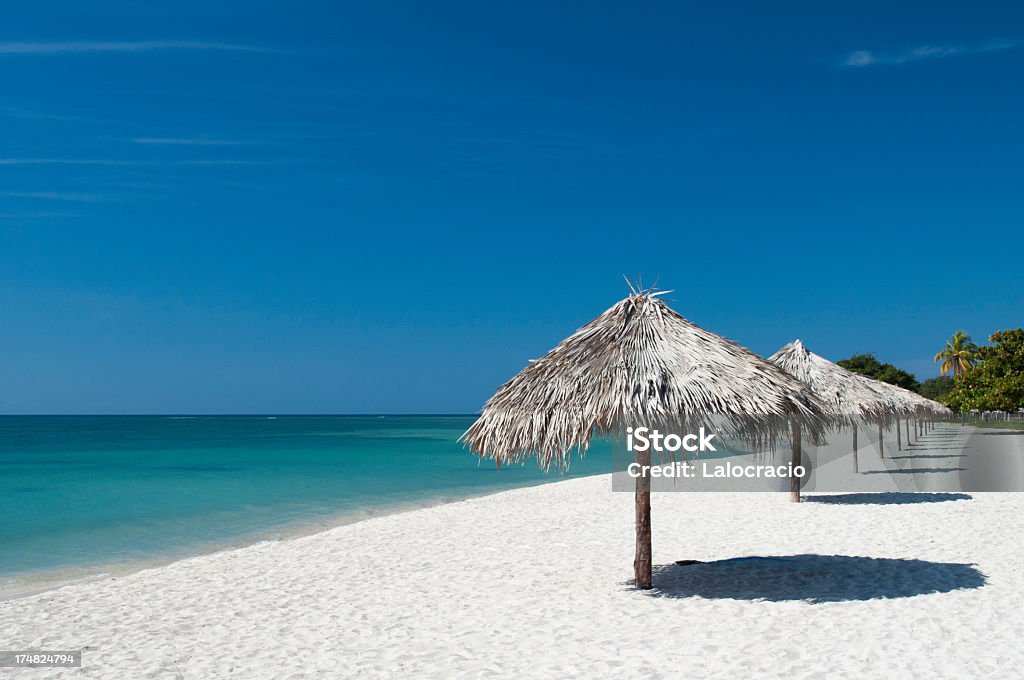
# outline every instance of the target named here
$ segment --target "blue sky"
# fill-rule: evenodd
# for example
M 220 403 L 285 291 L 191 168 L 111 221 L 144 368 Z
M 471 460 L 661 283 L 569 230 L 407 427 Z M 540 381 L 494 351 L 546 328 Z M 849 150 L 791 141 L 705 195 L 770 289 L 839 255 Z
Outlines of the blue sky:
M 1024 310 L 1022 168 L 1024 153 L 1024 5 L 1013 3 L 725 3 L 101 2 L 5 2 L 0 43 L 0 413 L 471 412 L 506 378 L 627 293 L 623 274 L 676 291 L 668 297 L 683 316 L 766 355 L 796 337 L 832 360 L 866 350 L 926 378 L 937 373 L 930 356 L 960 327 L 982 340 L 997 329 L 1020 326 Z

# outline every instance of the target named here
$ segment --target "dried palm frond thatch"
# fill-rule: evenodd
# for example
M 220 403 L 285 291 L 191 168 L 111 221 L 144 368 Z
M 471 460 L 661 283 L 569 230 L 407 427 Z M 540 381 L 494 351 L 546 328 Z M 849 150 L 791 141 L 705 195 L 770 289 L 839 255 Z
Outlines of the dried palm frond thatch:
M 825 359 L 807 349 L 801 340 L 797 339 L 783 347 L 767 359 L 805 384 L 812 393 L 830 405 L 834 413 L 846 423 L 862 419 L 871 421 L 888 420 L 898 417 L 899 405 L 893 396 L 863 377 Z
M 770 357 L 769 361 L 779 366 L 805 384 L 812 393 L 830 405 L 838 421 L 852 429 L 853 455 L 852 459 L 854 472 L 859 472 L 858 449 L 858 425 L 862 422 L 878 423 L 880 452 L 883 427 L 895 422 L 899 433 L 899 417 L 907 413 L 907 402 L 902 396 L 887 388 L 891 386 L 872 380 L 848 370 L 810 351 L 797 339 L 783 347 Z
M 907 405 L 908 410 L 912 410 L 918 416 L 937 419 L 942 418 L 952 417 L 953 411 L 948 407 L 941 403 L 927 398 L 921 395 L 897 386 L 890 386 L 900 395 Z
M 951 409 L 940 403 L 898 386 L 875 381 L 875 385 L 879 385 L 889 393 L 894 400 L 900 404 L 901 414 L 905 422 L 907 443 L 911 443 L 910 423 L 912 418 L 915 422 L 915 438 L 920 434 L 924 434 L 928 429 L 934 426 L 934 421 L 952 417 L 953 413 Z M 899 431 L 897 422 L 897 434 L 899 437 Z
M 825 425 L 819 416 L 831 410 L 807 391 L 803 384 L 747 349 L 686 320 L 657 297 L 659 293 L 641 293 L 626 298 L 574 333 L 542 358 L 531 363 L 496 391 L 462 439 L 481 457 L 492 458 L 500 464 L 520 462 L 534 454 L 543 468 L 565 468 L 575 451 L 585 452 L 593 436 L 621 431 L 628 425 L 684 429 L 713 417 L 732 425 L 732 434 L 760 446 L 770 446 L 778 432 L 788 427 L 785 417 L 793 415 L 805 418 L 812 429 Z
M 813 435 L 828 427 L 823 415 L 830 409 L 807 391 L 800 382 L 747 349 L 687 321 L 657 297 L 662 293 L 634 291 L 500 387 L 484 406 L 482 413 L 461 438 L 480 457 L 495 459 L 499 464 L 520 462 L 534 455 L 544 469 L 566 467 L 576 451 L 583 455 L 596 435 L 621 432 L 626 426 L 645 426 L 684 431 L 714 419 L 727 434 L 743 438 L 757 446 L 771 446 L 786 429 L 790 419 L 800 419 Z M 650 587 L 649 483 L 642 489 L 643 477 L 637 479 L 637 586 Z
M 901 387 L 887 383 L 871 380 L 875 387 L 886 392 L 894 402 L 898 404 L 900 416 L 905 419 L 907 440 L 910 444 L 910 419 L 913 418 L 916 422 L 916 430 L 923 432 L 929 424 L 936 420 L 947 419 L 953 417 L 953 411 L 943 404 Z

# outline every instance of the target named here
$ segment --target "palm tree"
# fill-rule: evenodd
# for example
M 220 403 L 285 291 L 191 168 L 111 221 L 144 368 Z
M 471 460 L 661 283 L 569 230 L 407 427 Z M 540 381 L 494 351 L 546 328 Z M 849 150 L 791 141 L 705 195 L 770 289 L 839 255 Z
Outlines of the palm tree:
M 965 331 L 957 331 L 947 343 L 945 348 L 934 356 L 934 362 L 942 361 L 940 368 L 942 374 L 945 375 L 952 371 L 954 377 L 970 369 L 978 360 L 978 346 L 972 342 L 970 337 Z

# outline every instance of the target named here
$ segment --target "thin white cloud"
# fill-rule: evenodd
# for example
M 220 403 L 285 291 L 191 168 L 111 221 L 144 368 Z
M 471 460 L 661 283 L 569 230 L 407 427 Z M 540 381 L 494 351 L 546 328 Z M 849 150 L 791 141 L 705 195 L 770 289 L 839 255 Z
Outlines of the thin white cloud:
M 188 138 L 154 137 L 141 137 L 132 139 L 133 143 L 139 144 L 162 145 L 203 146 L 228 146 L 245 145 L 249 142 L 200 137 Z
M 63 121 L 78 121 L 82 119 L 80 117 L 61 114 L 54 114 L 37 112 L 24 109 L 17 107 L 0 107 L 0 113 L 12 117 L 28 119 L 60 120 Z
M 139 161 L 102 159 L 75 159 L 53 158 L 0 158 L 0 166 L 27 165 L 113 165 L 117 166 L 124 165 L 147 165 L 151 163 Z
M 983 45 L 967 46 L 943 46 L 925 45 L 897 53 L 880 53 L 868 50 L 858 50 L 847 55 L 842 61 L 840 65 L 844 67 L 855 68 L 882 65 L 899 65 L 923 60 L 949 57 L 961 55 L 976 54 L 1004 51 L 1019 47 L 1024 43 L 1008 41 L 992 41 Z
M 105 52 L 140 52 L 166 50 L 244 51 L 249 52 L 262 52 L 269 51 L 264 48 L 247 45 L 228 43 L 185 40 L 148 40 L 144 41 L 67 41 L 45 42 L 0 42 L 0 54 L 42 55 L 73 54 Z
M 18 192 L 12 191 L 0 192 L 0 197 L 37 199 L 76 202 L 100 202 L 107 199 L 97 194 L 81 193 L 72 193 L 41 191 Z
M 16 220 L 41 219 L 71 217 L 77 217 L 78 213 L 64 212 L 42 211 L 44 212 L 29 212 L 7 213 L 0 213 L 0 220 Z
M 267 165 L 288 162 L 283 160 L 267 161 L 258 160 L 214 159 L 166 161 L 136 160 L 108 159 L 79 159 L 57 158 L 0 158 L 0 166 L 31 165 L 82 165 L 121 166 L 192 165 Z
M 269 165 L 289 162 L 284 160 L 265 161 L 257 160 L 216 159 L 208 160 L 191 160 L 175 161 L 170 164 L 179 165 Z

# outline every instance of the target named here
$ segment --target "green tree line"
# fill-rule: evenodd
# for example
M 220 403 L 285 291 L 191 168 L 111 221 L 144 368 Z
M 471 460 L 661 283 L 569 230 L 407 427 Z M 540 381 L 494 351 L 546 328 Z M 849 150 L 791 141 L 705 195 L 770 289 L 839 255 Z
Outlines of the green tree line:
M 965 331 L 957 331 L 933 359 L 940 364 L 941 376 L 919 382 L 913 374 L 879 360 L 871 353 L 858 354 L 836 363 L 856 373 L 917 392 L 925 397 L 942 402 L 957 411 L 967 411 L 972 409 L 1014 411 L 1024 406 L 1024 329 L 998 331 L 989 337 L 990 346 L 977 346 Z
M 965 411 L 972 409 L 1014 411 L 1024 406 L 1024 328 L 996 332 L 989 337 L 990 346 L 974 347 L 974 355 L 967 368 L 956 374 L 953 387 L 943 398 L 944 403 L 956 410 Z

